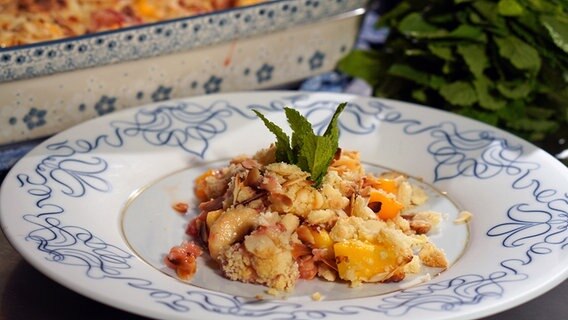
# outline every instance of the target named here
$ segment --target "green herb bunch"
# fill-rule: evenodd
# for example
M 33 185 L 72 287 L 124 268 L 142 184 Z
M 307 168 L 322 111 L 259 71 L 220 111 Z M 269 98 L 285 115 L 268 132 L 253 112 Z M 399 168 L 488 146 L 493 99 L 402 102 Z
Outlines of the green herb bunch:
M 568 0 L 404 0 L 384 15 L 378 25 L 390 28 L 386 44 L 377 50 L 358 50 L 351 53 L 339 63 L 338 70 L 365 80 L 374 87 L 374 95 L 416 102 L 451 111 L 503 128 L 532 141 L 538 141 L 562 128 L 568 126 Z

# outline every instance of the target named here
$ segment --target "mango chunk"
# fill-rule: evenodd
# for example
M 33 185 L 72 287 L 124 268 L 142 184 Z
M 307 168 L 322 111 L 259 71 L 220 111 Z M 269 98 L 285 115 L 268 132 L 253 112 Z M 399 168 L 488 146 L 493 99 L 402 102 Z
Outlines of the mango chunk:
M 330 236 L 328 232 L 324 229 L 303 225 L 298 227 L 296 231 L 297 231 L 298 237 L 304 244 L 307 244 L 314 248 L 322 249 L 329 248 L 333 245 L 333 241 Z
M 325 229 L 320 229 L 322 230 L 312 230 L 312 234 L 314 239 L 314 247 L 317 248 L 328 248 L 332 246 L 333 242 L 329 234 Z
M 395 198 L 387 196 L 385 192 L 378 190 L 373 189 L 370 194 L 369 203 L 371 205 L 374 203 L 380 203 L 379 209 L 377 213 L 378 218 L 385 220 L 394 218 L 398 215 L 403 208 L 403 205 L 396 200 Z
M 357 240 L 348 240 L 348 241 L 336 243 L 333 245 L 338 269 L 338 273 L 341 279 L 354 282 L 365 281 L 379 281 L 383 279 L 375 279 L 379 276 L 390 272 L 399 266 L 400 262 L 397 254 L 392 247 L 384 244 L 374 244 Z

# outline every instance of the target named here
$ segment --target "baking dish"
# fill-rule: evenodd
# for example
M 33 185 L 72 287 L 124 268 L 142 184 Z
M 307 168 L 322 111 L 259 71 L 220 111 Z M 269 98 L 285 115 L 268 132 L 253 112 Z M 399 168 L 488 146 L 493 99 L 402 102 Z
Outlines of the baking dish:
M 281 0 L 207 14 L 60 40 L 0 49 L 0 145 L 47 136 L 85 120 L 129 107 L 179 97 L 221 92 L 279 87 L 333 69 L 337 61 L 353 47 L 367 0 L 309 0 L 301 1 Z

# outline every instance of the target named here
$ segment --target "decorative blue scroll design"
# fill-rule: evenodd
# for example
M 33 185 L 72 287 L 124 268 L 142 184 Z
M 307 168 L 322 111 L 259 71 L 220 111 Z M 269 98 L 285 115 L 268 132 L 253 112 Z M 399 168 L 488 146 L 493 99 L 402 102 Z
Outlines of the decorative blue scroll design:
M 427 146 L 427 151 L 436 162 L 434 170 L 435 175 L 434 182 L 455 178 L 460 176 L 473 177 L 480 179 L 489 179 L 500 174 L 515 175 L 522 173 L 526 168 L 537 169 L 539 164 L 523 162 L 520 159 L 524 152 L 522 145 L 511 145 L 507 139 L 499 136 L 492 131 L 475 129 L 462 129 L 455 122 L 445 121 L 433 124 L 427 124 L 420 120 L 405 118 L 399 108 L 395 108 L 386 102 L 375 100 L 369 102 L 367 106 L 356 106 L 359 114 L 372 116 L 382 122 L 401 126 L 404 133 L 408 135 L 417 135 L 428 134 L 432 139 Z
M 185 313 L 189 313 L 195 309 L 202 310 L 217 316 L 226 316 L 241 317 L 245 319 L 256 318 L 283 319 L 323 319 L 332 314 L 339 315 L 354 314 L 358 312 L 346 312 L 339 310 L 334 311 L 330 310 L 323 310 L 304 308 L 303 303 L 288 302 L 280 300 L 261 300 L 254 298 L 246 298 L 207 291 L 198 289 L 177 293 L 165 290 L 156 289 L 150 281 L 142 279 L 123 278 L 131 287 L 148 292 L 149 296 L 159 303 L 176 312 Z
M 88 187 L 104 192 L 108 191 L 110 183 L 95 175 L 106 169 L 106 162 L 99 158 L 95 157 L 93 162 L 70 159 L 55 161 L 56 157 L 47 157 L 36 168 L 34 177 L 23 173 L 17 176 L 21 187 L 26 189 L 28 194 L 34 198 L 36 208 L 35 212 L 24 214 L 23 219 L 32 225 L 33 229 L 28 233 L 26 240 L 34 242 L 38 250 L 47 254 L 47 260 L 63 264 L 84 267 L 87 277 L 94 278 L 102 278 L 108 275 L 117 275 L 130 266 L 125 261 L 133 256 L 116 246 L 107 243 L 94 235 L 89 230 L 79 226 L 67 225 L 60 220 L 59 216 L 64 213 L 73 214 L 73 212 L 66 212 L 65 208 L 53 200 L 58 191 L 68 197 L 80 197 L 84 195 Z M 57 191 L 55 187 L 62 188 Z
M 142 109 L 135 114 L 132 121 L 114 121 L 111 125 L 126 137 L 141 136 L 148 144 L 156 146 L 164 146 L 181 149 L 196 156 L 203 158 L 210 145 L 210 141 L 219 135 L 227 131 L 228 126 L 227 119 L 237 113 L 249 119 L 254 119 L 253 113 L 247 114 L 227 101 L 219 100 L 207 106 L 190 102 L 183 102 L 173 105 L 161 105 L 155 108 Z
M 516 190 L 523 191 L 527 196 L 527 202 L 514 204 L 507 211 L 508 221 L 498 224 L 489 229 L 486 234 L 491 237 L 497 237 L 502 238 L 502 246 L 506 248 L 517 248 L 522 247 L 526 250 L 524 256 L 505 260 L 501 262 L 502 266 L 513 271 L 531 263 L 536 257 L 552 253 L 556 248 L 565 249 L 568 245 L 568 191 L 561 192 L 560 190 L 545 187 L 541 181 L 531 175 L 533 170 L 529 169 L 520 174 L 511 186 Z
M 512 275 L 502 271 L 497 271 L 485 276 L 474 274 L 463 275 L 449 280 L 426 284 L 412 289 L 405 290 L 386 297 L 376 297 L 376 302 L 367 302 L 363 304 L 358 304 L 351 300 L 320 308 L 315 305 L 309 306 L 304 304 L 279 300 L 262 300 L 234 296 L 197 289 L 179 293 L 155 288 L 153 283 L 145 279 L 123 278 L 131 287 L 145 291 L 157 302 L 176 312 L 188 313 L 195 309 L 203 310 L 218 316 L 235 316 L 245 318 L 263 318 L 292 320 L 307 319 L 323 319 L 334 316 L 373 315 L 396 318 L 404 315 L 413 310 L 424 310 L 436 312 L 447 312 L 458 311 L 461 307 L 469 305 L 476 305 L 485 300 L 499 298 L 505 292 L 504 283 L 525 279 L 524 275 Z

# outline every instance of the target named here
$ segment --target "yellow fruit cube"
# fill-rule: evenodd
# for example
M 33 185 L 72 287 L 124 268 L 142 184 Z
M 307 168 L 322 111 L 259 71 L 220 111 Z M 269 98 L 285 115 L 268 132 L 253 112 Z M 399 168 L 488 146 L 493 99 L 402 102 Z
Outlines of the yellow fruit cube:
M 365 281 L 379 281 L 383 279 L 374 279 L 381 274 L 385 274 L 390 272 L 399 266 L 400 262 L 396 253 L 391 247 L 384 244 L 374 244 L 357 240 L 350 240 L 333 244 L 339 275 L 342 279 L 354 282 Z
M 301 225 L 296 230 L 299 239 L 305 244 L 311 247 L 320 249 L 329 248 L 333 245 L 333 241 L 328 233 L 325 229 L 316 227 L 310 227 L 305 225 Z
M 380 208 L 377 214 L 379 218 L 385 220 L 395 218 L 400 212 L 403 208 L 403 205 L 397 201 L 394 197 L 388 195 L 383 191 L 374 189 L 370 191 L 369 204 L 376 203 L 380 203 Z
M 314 244 L 312 245 L 316 248 L 328 248 L 332 246 L 333 242 L 328 232 L 324 229 L 321 229 L 317 230 L 312 230 L 312 234 L 314 239 Z

